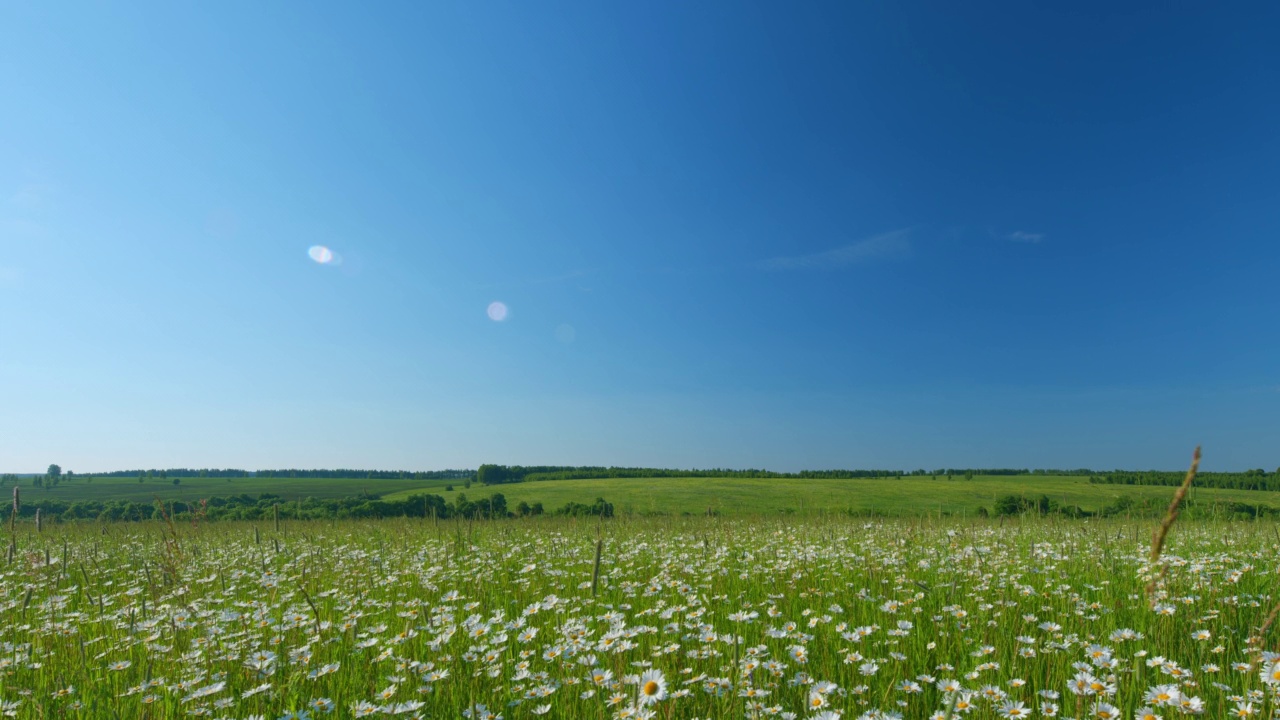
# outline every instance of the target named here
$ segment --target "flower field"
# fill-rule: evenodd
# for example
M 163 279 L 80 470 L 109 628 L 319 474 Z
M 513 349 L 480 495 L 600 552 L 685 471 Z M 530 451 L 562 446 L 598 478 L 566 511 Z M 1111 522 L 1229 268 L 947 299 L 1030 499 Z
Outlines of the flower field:
M 1149 563 L 1152 524 L 1039 520 L 999 522 L 666 518 L 598 523 L 559 519 L 473 523 L 411 521 L 180 525 L 153 523 L 35 526 L 19 522 L 0 582 L 0 715 L 24 718 L 533 718 L 1073 718 L 1272 717 L 1280 713 L 1279 627 L 1267 625 L 1279 588 L 1280 536 L 1274 523 L 1178 523 L 1156 565 Z

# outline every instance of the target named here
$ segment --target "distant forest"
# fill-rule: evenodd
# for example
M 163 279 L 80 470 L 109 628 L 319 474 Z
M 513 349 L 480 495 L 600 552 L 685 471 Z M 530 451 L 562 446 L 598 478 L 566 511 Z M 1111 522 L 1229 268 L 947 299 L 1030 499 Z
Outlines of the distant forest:
M 168 469 L 125 470 L 79 474 L 96 477 L 194 478 L 198 477 L 231 478 L 332 478 L 355 479 L 412 479 L 419 480 L 442 479 L 467 479 L 475 477 L 475 470 L 454 469 L 431 471 L 402 471 L 343 469 L 279 469 L 251 471 L 231 468 L 217 469 L 166 468 Z
M 1071 476 L 1092 476 L 1096 472 L 1089 469 L 1062 470 L 1058 469 L 968 468 L 919 469 L 913 470 L 857 469 L 807 470 L 796 472 L 777 472 L 758 469 L 685 469 L 585 466 L 510 466 L 485 464 L 476 471 L 475 480 L 483 484 L 497 484 L 533 481 L 582 479 L 664 477 L 723 477 L 799 479 L 841 479 L 903 477 L 952 477 L 1042 475 Z
M 1253 469 L 1238 473 L 1201 472 L 1196 475 L 1194 482 L 1195 486 L 1225 489 L 1271 491 L 1280 491 L 1280 468 L 1275 472 L 1269 473 L 1262 469 Z M 1180 485 L 1185 477 L 1185 472 L 1151 471 L 1116 471 L 1102 475 L 1092 475 L 1089 482 L 1097 484 L 1175 486 Z
M 1185 475 L 1184 471 L 1103 471 L 1087 469 L 947 468 L 929 470 L 843 469 L 778 472 L 759 469 L 685 469 L 603 466 L 532 466 L 485 464 L 476 469 L 454 469 L 427 471 L 344 469 L 274 469 L 253 471 L 230 468 L 190 468 L 138 469 L 90 473 L 67 473 L 59 477 L 58 465 L 51 465 L 49 475 L 35 477 L 40 486 L 50 479 L 66 481 L 78 477 L 98 477 L 162 479 L 191 478 L 307 478 L 415 480 L 459 480 L 487 485 L 556 480 L 660 477 L 817 479 L 842 479 L 904 477 L 922 477 L 971 479 L 977 476 L 1080 476 L 1095 484 L 1175 486 L 1181 483 Z M 1200 472 L 1195 481 L 1196 486 L 1226 489 L 1280 491 L 1280 469 L 1270 473 L 1261 468 L 1241 472 Z M 0 486 L 19 482 L 19 475 L 0 474 Z

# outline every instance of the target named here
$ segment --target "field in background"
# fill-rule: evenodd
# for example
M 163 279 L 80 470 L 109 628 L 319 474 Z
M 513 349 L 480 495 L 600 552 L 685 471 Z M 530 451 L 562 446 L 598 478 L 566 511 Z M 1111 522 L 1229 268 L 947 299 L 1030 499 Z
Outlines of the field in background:
M 428 492 L 442 495 L 449 503 L 462 491 L 472 502 L 502 492 L 510 509 L 520 502 L 541 502 L 548 512 L 569 502 L 590 503 L 600 496 L 614 505 L 616 513 L 702 514 L 710 509 L 719 514 L 732 515 L 790 512 L 812 514 L 850 510 L 898 515 L 944 512 L 974 514 L 981 506 L 993 511 L 996 498 L 1011 494 L 1037 498 L 1042 494 L 1064 506 L 1076 506 L 1095 512 L 1123 497 L 1167 503 L 1173 489 L 1168 487 L 1090 484 L 1084 476 L 979 476 L 967 481 L 958 476 L 953 480 L 912 477 L 869 479 L 628 478 L 588 480 L 557 480 L 465 488 L 457 480 L 451 493 L 438 487 Z M 1234 501 L 1276 505 L 1276 494 L 1254 491 L 1192 488 L 1192 501 Z M 407 490 L 387 494 L 387 499 L 402 498 L 420 490 Z
M 148 504 L 154 499 L 194 501 L 205 498 L 273 493 L 286 502 L 307 498 L 338 498 L 372 494 L 394 501 L 415 494 L 438 494 L 451 503 L 463 492 L 473 502 L 501 492 L 512 510 L 521 502 L 542 503 L 548 513 L 571 502 L 591 504 L 598 496 L 613 504 L 617 514 L 704 514 L 710 509 L 721 516 L 786 513 L 813 514 L 853 511 L 890 515 L 973 514 L 983 507 L 992 512 L 999 497 L 1018 494 L 1035 500 L 1044 494 L 1060 506 L 1075 506 L 1096 512 L 1122 498 L 1163 503 L 1171 496 L 1171 487 L 1091 484 L 1081 476 L 978 476 L 971 480 L 912 476 L 869 479 L 720 478 L 625 478 L 537 481 L 466 488 L 462 479 L 419 480 L 340 478 L 183 478 L 177 486 L 171 480 L 126 478 L 76 477 L 50 489 L 33 487 L 29 478 L 21 480 L 23 497 L 28 503 L 47 499 L 71 502 L 86 500 L 126 500 Z M 1192 487 L 1191 502 L 1238 502 L 1277 507 L 1280 503 L 1276 493 Z

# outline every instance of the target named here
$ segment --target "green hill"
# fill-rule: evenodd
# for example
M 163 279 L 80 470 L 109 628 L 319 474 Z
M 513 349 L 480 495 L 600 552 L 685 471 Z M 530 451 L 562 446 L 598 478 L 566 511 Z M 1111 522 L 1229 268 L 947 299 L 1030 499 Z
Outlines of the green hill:
M 1013 494 L 1035 499 L 1045 495 L 1058 504 L 1096 512 L 1126 496 L 1136 502 L 1164 503 L 1172 497 L 1173 487 L 1090 484 L 1085 476 L 978 476 L 971 480 L 921 477 L 858 479 L 735 478 L 627 478 L 555 480 L 484 486 L 477 484 L 466 490 L 456 480 L 452 493 L 436 488 L 404 490 L 386 495 L 386 499 L 402 498 L 419 491 L 440 494 L 450 503 L 462 492 L 475 502 L 500 491 L 506 498 L 509 509 L 521 502 L 541 502 L 548 512 L 570 502 L 589 503 L 599 496 L 614 505 L 617 513 L 661 514 L 704 513 L 709 510 L 725 515 L 793 512 L 809 514 L 854 511 L 902 515 L 943 512 L 973 514 L 981 507 L 993 510 L 998 498 Z M 1273 492 L 1192 488 L 1191 502 L 1240 502 L 1280 507 L 1280 498 Z

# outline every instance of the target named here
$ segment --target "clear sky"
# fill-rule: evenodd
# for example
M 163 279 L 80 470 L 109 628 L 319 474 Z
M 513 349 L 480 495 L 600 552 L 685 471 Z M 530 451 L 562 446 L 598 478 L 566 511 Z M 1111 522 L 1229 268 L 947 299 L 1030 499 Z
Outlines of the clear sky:
M 1273 3 L 750 3 L 732 2 L 7 3 L 0 10 L 0 471 L 41 471 L 52 461 L 74 471 L 173 466 L 431 469 L 497 463 L 799 468 L 983 466 L 1181 468 L 1202 442 L 1208 470 L 1280 466 L 1280 5 Z

